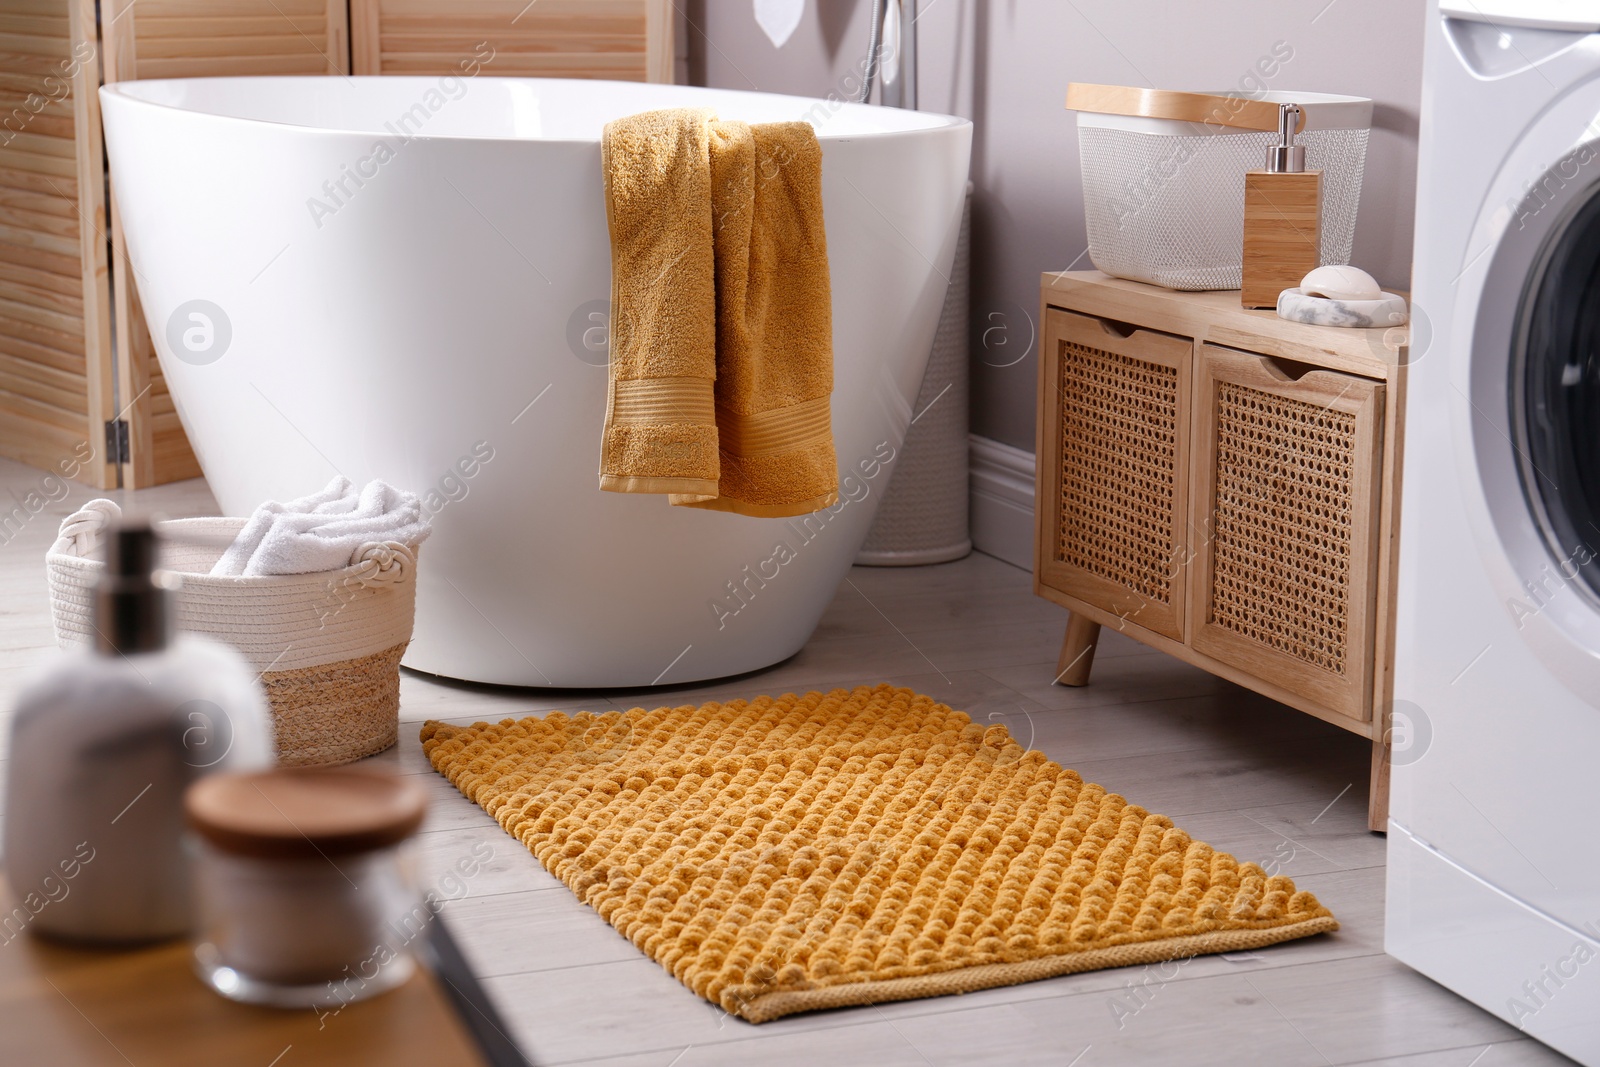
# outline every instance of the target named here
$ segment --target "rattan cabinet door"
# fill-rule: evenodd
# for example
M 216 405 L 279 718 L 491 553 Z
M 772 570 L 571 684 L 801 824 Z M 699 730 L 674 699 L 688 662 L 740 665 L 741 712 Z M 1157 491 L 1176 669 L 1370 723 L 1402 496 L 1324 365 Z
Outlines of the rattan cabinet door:
M 1037 573 L 1039 583 L 1118 617 L 1118 627 L 1141 627 L 1176 640 L 1183 639 L 1185 587 L 1181 577 L 1187 542 L 1185 531 L 1192 340 L 1056 309 L 1047 310 L 1041 368 L 1042 402 Z
M 1329 711 L 1363 721 L 1371 718 L 1378 502 L 1384 387 L 1377 381 L 1327 370 L 1310 370 L 1296 377 L 1268 357 L 1204 345 L 1198 363 L 1193 513 L 1189 524 L 1198 534 L 1190 573 L 1192 645 L 1197 651 L 1268 681 Z

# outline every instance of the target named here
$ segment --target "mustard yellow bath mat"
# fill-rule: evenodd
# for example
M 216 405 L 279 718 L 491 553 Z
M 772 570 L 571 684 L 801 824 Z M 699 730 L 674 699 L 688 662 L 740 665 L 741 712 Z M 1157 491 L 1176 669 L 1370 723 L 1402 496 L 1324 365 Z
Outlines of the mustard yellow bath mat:
M 881 687 L 720 703 L 457 726 L 428 722 L 420 735 L 432 765 L 525 845 L 582 899 L 695 993 L 754 1023 L 808 1010 L 969 991 L 1081 971 L 1245 949 L 1337 929 L 1332 913 L 1291 882 L 1190 838 L 1183 830 L 1014 742 L 1002 726 L 979 727 L 965 715 L 909 690 Z

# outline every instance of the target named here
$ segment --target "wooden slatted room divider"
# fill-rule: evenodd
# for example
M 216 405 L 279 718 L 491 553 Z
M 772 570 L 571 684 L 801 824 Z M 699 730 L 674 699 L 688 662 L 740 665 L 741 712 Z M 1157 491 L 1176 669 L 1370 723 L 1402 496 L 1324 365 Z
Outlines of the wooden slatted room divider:
M 102 29 L 106 82 L 144 78 L 349 73 L 348 12 L 345 0 L 103 0 Z M 118 366 L 120 396 L 134 399 L 127 416 L 130 449 L 123 484 L 136 488 L 200 475 L 200 471 L 163 380 L 137 294 L 137 280 L 129 264 L 119 218 L 113 209 L 112 262 L 116 279 L 115 312 L 123 357 Z
M 662 82 L 673 82 L 672 0 L 363 0 L 350 0 L 353 67 L 356 74 L 450 74 L 484 42 L 493 48 L 493 60 L 483 66 L 486 73 L 497 76 L 584 78 Z
M 110 298 L 106 240 L 106 208 L 97 88 L 100 76 L 94 0 L 6 0 L 0 7 L 0 453 L 62 476 L 103 488 L 116 485 L 116 467 L 107 453 L 105 427 L 114 412 Z

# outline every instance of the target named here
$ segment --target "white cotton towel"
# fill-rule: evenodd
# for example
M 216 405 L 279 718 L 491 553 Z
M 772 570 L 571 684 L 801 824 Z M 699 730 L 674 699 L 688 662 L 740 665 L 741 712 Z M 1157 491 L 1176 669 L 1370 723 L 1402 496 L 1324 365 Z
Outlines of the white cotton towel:
M 347 478 L 337 477 L 321 492 L 285 503 L 273 501 L 261 504 L 210 572 L 214 575 L 248 576 L 313 573 L 346 568 L 369 543 L 393 541 L 415 546 L 427 537 L 432 528 L 416 496 L 375 480 L 358 490 Z

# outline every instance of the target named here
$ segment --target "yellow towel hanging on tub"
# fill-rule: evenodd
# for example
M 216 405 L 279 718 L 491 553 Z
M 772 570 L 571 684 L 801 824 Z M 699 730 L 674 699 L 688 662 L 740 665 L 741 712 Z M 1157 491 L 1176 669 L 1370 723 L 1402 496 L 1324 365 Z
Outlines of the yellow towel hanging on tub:
M 605 127 L 603 154 L 613 271 L 610 376 L 600 478 L 602 490 L 668 494 L 672 503 L 767 517 L 806 514 L 837 502 L 837 465 L 832 441 L 829 400 L 832 389 L 831 301 L 821 200 L 821 151 L 808 123 L 751 124 L 719 120 L 707 109 L 672 109 L 621 119 Z

